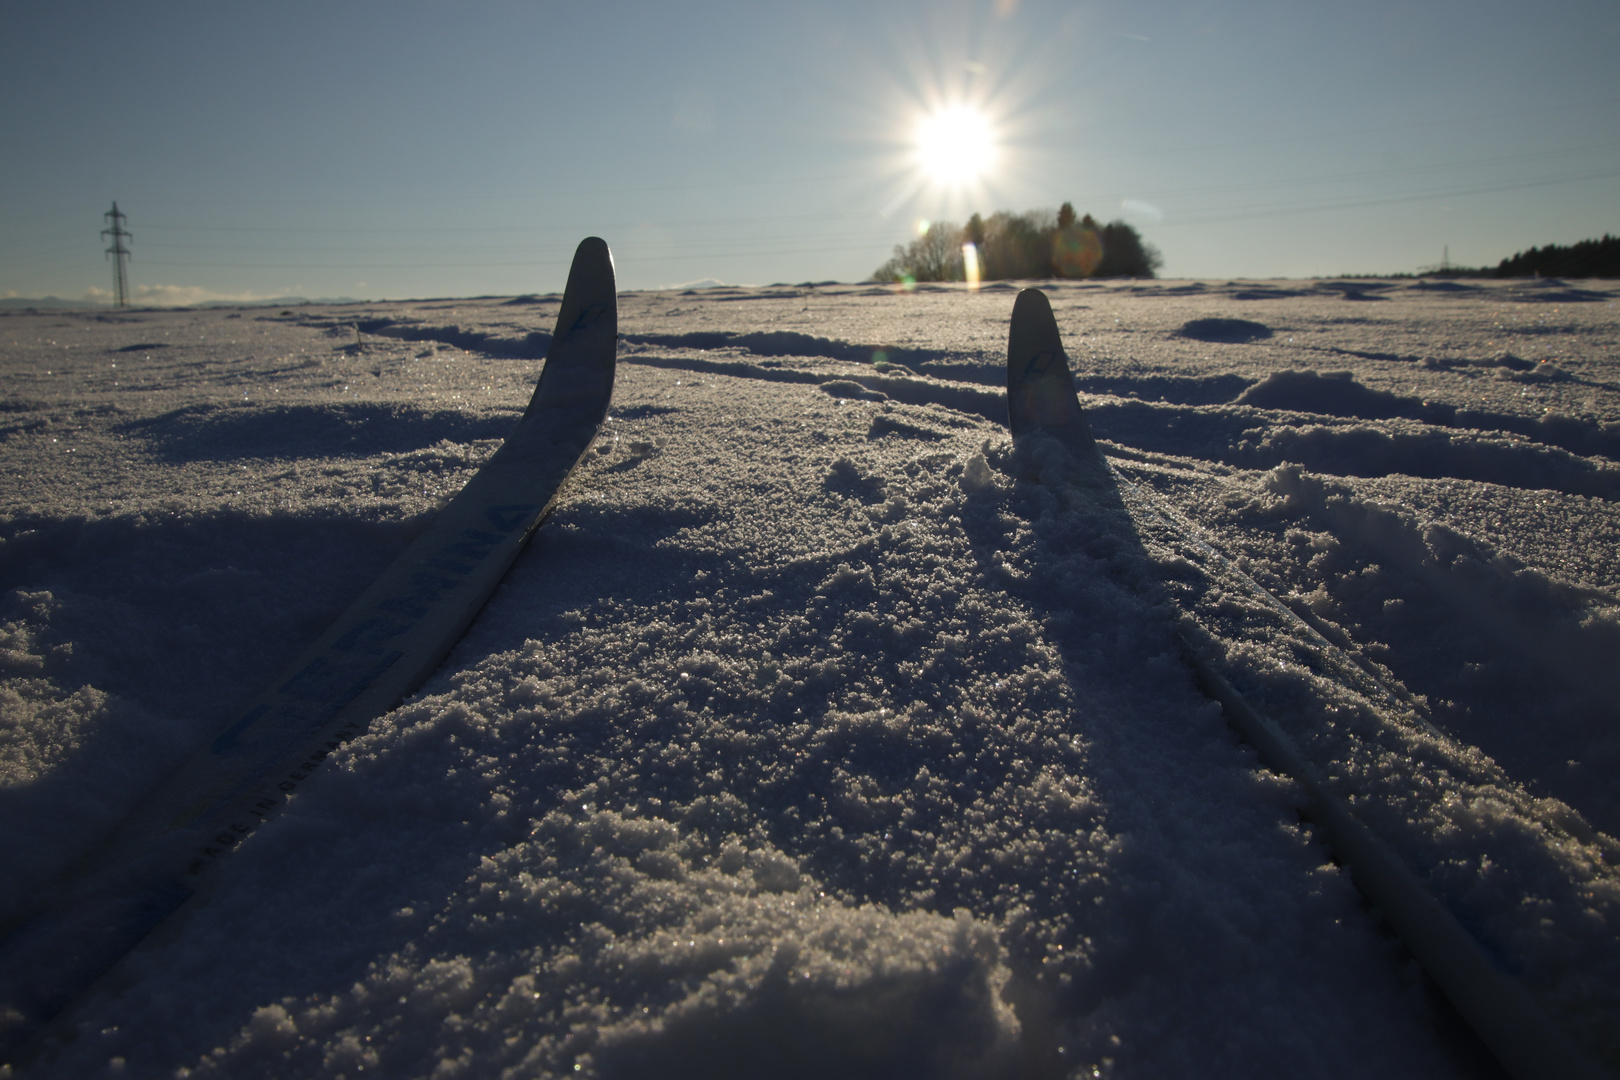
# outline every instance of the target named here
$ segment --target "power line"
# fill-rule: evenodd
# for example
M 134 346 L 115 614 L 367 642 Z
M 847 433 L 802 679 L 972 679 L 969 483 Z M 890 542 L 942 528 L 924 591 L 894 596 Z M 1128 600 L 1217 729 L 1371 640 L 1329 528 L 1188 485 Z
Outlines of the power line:
M 155 262 L 147 259 L 144 266 L 207 268 L 307 270 L 489 269 L 510 267 L 529 268 L 551 266 L 566 260 L 562 254 L 555 259 L 508 262 L 404 263 L 390 261 L 373 263 L 309 263 Z M 729 251 L 717 249 L 641 255 L 630 249 L 621 249 L 616 258 L 628 263 L 665 262 L 698 259 L 728 259 L 780 255 L 823 254 L 871 251 L 873 244 L 864 243 L 856 246 L 814 247 L 774 247 Z
M 332 227 L 300 226 L 228 226 L 149 224 L 143 228 L 171 231 L 245 233 L 310 233 L 322 235 L 379 233 L 400 234 L 485 233 L 513 234 L 528 233 L 563 233 L 571 236 L 578 229 L 575 225 L 561 223 L 553 225 L 441 226 L 433 227 L 350 226 Z M 875 211 L 840 211 L 796 214 L 772 214 L 747 217 L 689 218 L 672 223 L 679 226 L 735 225 L 757 222 L 868 220 L 877 216 Z
M 1260 204 L 1169 219 L 1156 224 L 1155 228 L 1185 225 L 1200 225 L 1304 213 L 1325 212 L 1443 199 L 1460 198 L 1476 195 L 1609 179 L 1620 177 L 1620 172 L 1608 171 L 1582 175 L 1415 193 L 1352 199 L 1319 200 L 1290 204 Z
M 1485 194 L 1614 178 L 1620 174 L 1610 170 L 1578 175 L 1362 197 L 1312 199 L 1293 203 L 1272 201 L 1173 217 L 1155 225 L 1159 229 L 1316 212 L 1320 213 Z M 678 250 L 657 250 L 665 245 L 648 245 L 645 255 L 632 254 L 633 248 L 625 248 L 620 256 L 634 262 L 667 262 L 694 259 L 715 260 L 786 255 L 852 253 L 873 250 L 881 241 L 861 234 L 819 234 L 800 236 L 709 238 L 698 244 L 674 245 Z M 550 265 L 553 260 L 474 260 L 465 261 L 402 262 L 398 261 L 325 263 L 313 261 L 293 262 L 147 262 L 153 266 L 299 270 L 344 269 L 488 269 Z M 163 245 L 178 250 L 234 250 L 196 245 Z M 275 249 L 291 253 L 313 249 L 290 247 Z M 461 248 L 470 253 L 480 249 Z

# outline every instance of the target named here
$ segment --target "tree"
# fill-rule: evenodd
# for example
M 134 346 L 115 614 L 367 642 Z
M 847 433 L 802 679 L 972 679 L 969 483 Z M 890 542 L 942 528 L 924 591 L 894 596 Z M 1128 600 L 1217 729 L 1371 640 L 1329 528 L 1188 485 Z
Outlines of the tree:
M 904 281 L 927 282 L 961 280 L 963 276 L 962 227 L 949 223 L 934 222 L 930 224 L 924 233 L 908 245 L 896 245 L 892 257 L 874 272 L 874 280 L 891 283 Z
M 1096 274 L 1104 258 L 1103 237 L 1095 221 L 1089 213 L 1078 223 L 1074 223 L 1072 207 L 1066 202 L 1058 217 L 1059 226 L 1051 240 L 1051 271 L 1054 276 L 1068 278 L 1089 278 Z M 1070 221 L 1067 227 L 1063 224 L 1065 217 Z
M 964 280 L 963 243 L 975 244 L 982 280 L 1035 279 L 1052 276 L 1071 278 L 1112 277 L 1153 277 L 1163 260 L 1155 249 L 1144 243 L 1131 225 L 1117 220 L 1102 227 L 1089 213 L 1078 219 L 1072 204 L 1066 201 L 1058 211 L 996 212 L 987 219 L 975 212 L 964 227 L 936 222 L 909 245 L 897 245 L 891 258 L 874 272 L 874 279 L 886 282 Z
M 1606 233 L 1600 240 L 1585 240 L 1568 247 L 1553 244 L 1529 249 L 1502 260 L 1494 272 L 1497 277 L 1531 276 L 1586 278 L 1620 278 L 1620 237 L 1613 237 Z
M 1094 274 L 1099 277 L 1153 278 L 1162 262 L 1162 257 L 1156 249 L 1143 243 L 1133 227 L 1123 221 L 1117 220 L 1110 223 L 1101 230 L 1102 258 Z
M 977 247 L 983 247 L 985 240 L 985 225 L 979 213 L 975 212 L 970 218 L 964 229 L 964 242 L 973 244 Z
M 1028 279 L 1046 276 L 1050 273 L 1049 237 L 1054 225 L 1049 212 L 1017 214 L 997 212 L 986 223 L 986 235 L 981 251 L 982 280 Z

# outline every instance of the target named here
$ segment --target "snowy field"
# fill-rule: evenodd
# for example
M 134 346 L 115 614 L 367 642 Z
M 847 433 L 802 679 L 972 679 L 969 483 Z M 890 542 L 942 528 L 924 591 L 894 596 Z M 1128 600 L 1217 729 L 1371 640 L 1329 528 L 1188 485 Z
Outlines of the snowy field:
M 1496 1075 L 1495 1066 L 1299 816 L 1300 789 L 1263 768 L 1194 684 L 1177 631 L 1205 650 L 1574 1040 L 1615 1067 L 1620 1060 L 1620 286 L 1615 283 L 1360 281 L 1047 284 L 1096 434 L 1116 467 L 1134 527 L 1119 529 L 1013 449 L 1005 429 L 1004 364 L 1014 288 L 781 286 L 622 294 L 618 377 L 611 417 L 555 512 L 436 676 L 332 759 L 286 811 L 220 867 L 212 894 L 169 936 L 133 956 L 125 990 L 89 1001 L 67 1049 L 23 1072 L 44 1077 L 1436 1077 Z M 9 314 L 0 320 L 0 922 L 8 918 L 263 688 L 378 574 L 499 444 L 529 400 L 559 298 L 539 297 L 271 309 Z

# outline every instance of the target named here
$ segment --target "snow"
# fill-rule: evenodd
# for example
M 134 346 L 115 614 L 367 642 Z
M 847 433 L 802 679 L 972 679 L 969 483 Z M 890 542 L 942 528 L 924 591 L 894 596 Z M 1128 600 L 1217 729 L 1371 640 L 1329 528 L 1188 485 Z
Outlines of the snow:
M 619 375 L 610 420 L 562 501 L 466 636 L 421 691 L 370 727 L 225 864 L 175 932 L 132 956 L 124 989 L 75 1013 L 76 1040 L 27 1071 L 38 1076 L 1392 1076 L 1490 1076 L 1491 1064 L 1300 816 L 1298 786 L 1265 770 L 1194 684 L 1178 633 L 1202 647 L 1576 1041 L 1613 1064 L 1620 999 L 1620 561 L 1620 289 L 1605 283 L 1352 281 L 1047 283 L 1094 429 L 1118 472 L 1123 507 L 1066 484 L 1045 449 L 1010 445 L 1001 390 L 1012 287 L 725 286 L 621 295 Z M 0 863 L 0 917 L 7 920 L 283 669 L 411 539 L 493 451 L 529 400 L 558 296 L 275 308 L 0 315 Z

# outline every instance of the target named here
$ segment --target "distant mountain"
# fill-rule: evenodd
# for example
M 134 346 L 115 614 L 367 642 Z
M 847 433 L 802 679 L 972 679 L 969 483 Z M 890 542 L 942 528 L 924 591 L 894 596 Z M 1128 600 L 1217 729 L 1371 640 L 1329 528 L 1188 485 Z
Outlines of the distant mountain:
M 216 300 L 187 305 L 171 305 L 133 304 L 131 309 L 184 307 L 203 308 L 264 307 L 290 307 L 304 305 L 341 305 L 369 302 L 349 297 L 316 298 L 296 297 L 278 297 L 258 300 Z M 108 310 L 112 306 L 108 303 L 86 300 L 75 300 L 49 296 L 36 298 L 22 297 L 0 298 L 0 311 L 43 310 Z
M 199 308 L 264 307 L 288 307 L 304 305 L 338 305 L 364 303 L 368 301 L 347 297 L 313 298 L 297 297 L 281 297 L 258 300 L 224 300 L 206 301 L 184 306 Z
M 0 310 L 23 310 L 100 309 L 108 307 L 108 304 L 92 301 L 63 299 L 52 296 L 32 298 L 21 297 L 0 298 Z

